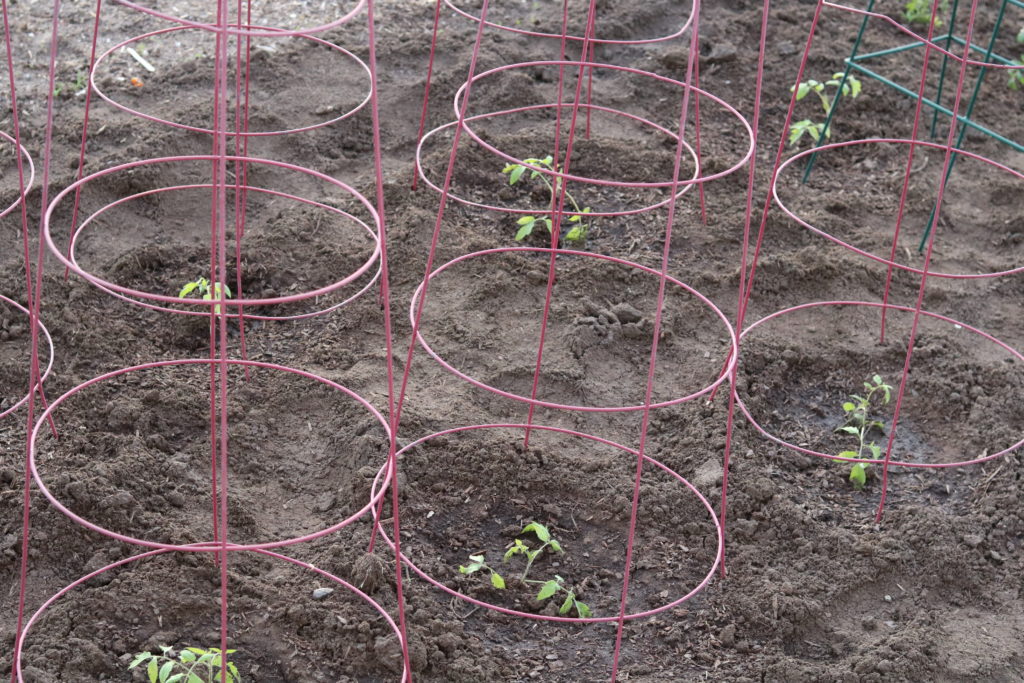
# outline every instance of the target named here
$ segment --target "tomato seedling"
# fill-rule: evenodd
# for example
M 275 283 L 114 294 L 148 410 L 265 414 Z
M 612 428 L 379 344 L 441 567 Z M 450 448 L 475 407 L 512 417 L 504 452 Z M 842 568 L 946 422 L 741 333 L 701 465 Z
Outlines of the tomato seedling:
M 1015 91 L 1024 89 L 1024 55 L 1021 55 L 1016 59 L 1010 65 L 1023 68 L 1013 69 L 1009 71 L 1007 86 L 1010 89 Z M 1018 44 L 1024 44 L 1024 27 L 1022 27 L 1015 37 Z
M 528 575 L 536 559 L 546 550 L 559 554 L 564 553 L 562 546 L 552 535 L 546 526 L 537 522 L 530 522 L 521 530 L 520 535 L 533 533 L 541 544 L 535 548 L 525 542 L 520 538 L 516 538 L 503 557 L 503 563 L 509 563 L 517 556 L 523 556 L 526 560 L 526 565 L 518 579 L 522 584 L 540 586 L 536 597 L 536 601 L 543 602 L 561 594 L 565 594 L 558 611 L 559 615 L 565 615 L 574 610 L 580 618 L 589 618 L 592 613 L 588 605 L 578 600 L 574 589 L 567 586 L 564 578 L 558 575 L 551 579 L 529 579 Z M 459 566 L 460 573 L 471 574 L 485 570 L 489 573 L 491 585 L 498 590 L 506 589 L 506 582 L 499 572 L 485 563 L 485 554 L 469 555 L 470 564 Z
M 822 82 L 813 79 L 802 82 L 790 88 L 790 92 L 796 91 L 796 98 L 799 102 L 812 92 L 818 97 L 826 119 L 831 112 L 835 102 L 838 98 L 840 85 L 843 73 L 839 72 L 834 74 L 832 79 Z M 831 137 L 831 125 L 827 129 L 824 121 L 817 122 L 810 119 L 803 119 L 790 125 L 788 142 L 790 146 L 794 145 L 806 134 L 817 144 Z M 842 96 L 853 98 L 858 97 L 862 89 L 862 84 L 852 73 L 847 75 L 846 80 L 841 89 Z M 830 98 L 826 93 L 826 87 L 835 88 L 837 92 Z
M 235 664 L 229 660 L 222 668 L 221 651 L 217 648 L 186 647 L 176 652 L 171 647 L 160 646 L 161 654 L 157 655 L 147 651 L 136 654 L 129 666 L 129 671 L 145 664 L 148 683 L 241 683 L 241 678 Z M 230 655 L 237 650 L 229 650 L 225 651 Z
M 551 202 L 554 206 L 555 199 L 562 187 L 562 179 L 555 176 L 553 184 L 548 178 L 546 174 L 522 164 L 507 164 L 501 173 L 509 175 L 509 185 L 516 185 L 528 170 L 530 180 L 540 179 L 548 190 Z M 591 212 L 590 207 L 581 208 L 573 196 L 567 190 L 564 195 L 573 207 L 573 214 L 567 217 L 569 223 L 573 225 L 565 236 L 566 240 L 572 242 L 583 242 L 586 238 L 590 225 L 582 220 L 582 216 Z M 531 234 L 538 224 L 544 225 L 550 234 L 554 228 L 551 218 L 546 216 L 523 215 L 517 221 L 519 228 L 515 237 L 515 241 L 521 241 Z M 551 171 L 558 171 L 552 157 L 550 154 L 543 158 L 529 158 L 524 160 L 524 164 L 545 168 Z
M 232 293 L 229 287 L 218 282 L 214 283 L 212 288 L 206 278 L 201 277 L 194 281 L 186 283 L 179 292 L 179 298 L 185 298 L 194 292 L 198 293 L 204 301 L 227 299 L 232 298 Z M 220 315 L 220 304 L 213 306 L 214 315 Z
M 892 387 L 884 383 L 879 375 L 875 374 L 870 381 L 864 383 L 865 396 L 853 394 L 841 405 L 845 415 L 845 423 L 835 431 L 857 436 L 858 446 L 856 451 L 848 450 L 839 453 L 838 457 L 846 459 L 860 459 L 881 460 L 881 449 L 874 441 L 868 442 L 867 437 L 872 429 L 884 430 L 885 426 L 884 422 L 872 415 L 873 408 L 890 403 Z M 857 490 L 864 489 L 869 463 L 859 462 L 851 466 L 849 478 Z
M 931 0 L 907 0 L 903 10 L 903 17 L 909 24 L 928 25 L 932 15 L 932 4 Z M 934 28 L 942 27 L 943 23 L 939 15 L 947 14 L 949 7 L 947 0 L 942 0 L 939 6 L 935 19 Z

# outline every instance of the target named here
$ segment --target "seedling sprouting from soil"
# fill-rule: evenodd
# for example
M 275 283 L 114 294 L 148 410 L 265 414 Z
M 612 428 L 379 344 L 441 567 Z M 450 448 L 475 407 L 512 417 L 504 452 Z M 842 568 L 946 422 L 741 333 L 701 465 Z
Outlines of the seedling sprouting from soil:
M 796 97 L 798 101 L 804 99 L 810 92 L 816 94 L 820 101 L 826 119 L 831 112 L 837 93 L 830 97 L 826 94 L 826 87 L 834 88 L 838 91 L 843 75 L 842 71 L 833 75 L 832 79 L 822 82 L 811 79 L 800 83 L 796 86 L 791 87 L 790 91 L 796 90 Z M 827 129 L 825 121 L 816 122 L 810 119 L 804 119 L 791 124 L 788 141 L 791 146 L 795 144 L 806 134 L 817 144 L 831 136 L 831 125 Z M 853 74 L 848 74 L 842 86 L 841 95 L 855 99 L 861 92 L 862 84 Z
M 890 400 L 892 387 L 884 383 L 877 373 L 870 381 L 864 383 L 865 396 L 853 394 L 842 405 L 845 416 L 845 423 L 835 431 L 850 434 L 858 439 L 857 451 L 847 450 L 838 454 L 839 458 L 881 460 L 881 448 L 873 441 L 868 441 L 868 433 L 874 429 L 884 430 L 884 422 L 876 418 L 872 413 L 874 408 L 888 404 Z M 865 486 L 869 463 L 859 462 L 852 465 L 849 477 L 855 488 L 859 490 Z
M 232 297 L 232 293 L 229 287 L 225 284 L 223 285 L 219 282 L 214 283 L 212 288 L 206 278 L 201 277 L 194 281 L 186 283 L 179 292 L 179 298 L 185 298 L 194 292 L 198 293 L 204 301 L 227 299 Z M 220 315 L 220 305 L 214 305 L 214 315 Z
M 1013 91 L 1024 89 L 1024 69 L 1014 69 L 1009 71 L 1007 86 Z M 1016 42 L 1019 44 L 1024 44 L 1024 27 L 1022 27 L 1016 36 Z M 1012 66 L 1024 67 L 1024 55 L 1020 55 L 1016 60 L 1012 62 Z
M 489 572 L 491 585 L 497 589 L 504 589 L 506 585 L 502 575 L 485 563 L 485 554 L 469 555 L 470 564 L 466 565 L 460 565 L 459 569 L 460 573 L 467 574 L 472 574 L 481 571 L 485 571 Z
M 907 0 L 903 12 L 903 17 L 909 24 L 928 25 L 932 15 L 932 4 L 931 0 Z M 948 1 L 944 0 L 940 4 L 938 12 L 935 19 L 934 27 L 938 28 L 944 24 L 938 15 L 947 13 L 949 9 Z
M 235 663 L 226 661 L 226 670 L 222 669 L 221 651 L 217 648 L 206 649 L 195 647 L 186 647 L 178 652 L 167 646 L 159 646 L 162 653 L 158 655 L 147 651 L 136 655 L 128 667 L 129 670 L 145 665 L 149 683 L 241 683 L 241 678 Z M 228 649 L 227 654 L 231 654 L 236 651 Z
M 529 522 L 519 535 L 533 533 L 541 544 L 535 548 L 525 542 L 520 538 L 516 538 L 503 557 L 503 563 L 508 563 L 521 554 L 526 560 L 526 565 L 518 579 L 522 584 L 540 586 L 535 600 L 542 602 L 563 594 L 565 595 L 558 610 L 559 615 L 565 615 L 574 610 L 580 618 L 589 618 L 592 613 L 588 605 L 578 600 L 575 591 L 566 585 L 565 579 L 557 574 L 553 579 L 529 579 L 529 573 L 536 559 L 547 550 L 554 553 L 565 553 L 561 545 L 551 534 L 546 526 L 537 522 Z M 491 585 L 498 590 L 506 589 L 506 583 L 503 577 L 485 562 L 484 554 L 469 555 L 470 564 L 458 567 L 462 574 L 471 574 L 482 571 L 489 572 Z
M 562 179 L 555 176 L 553 184 L 544 173 L 521 164 L 507 164 L 501 172 L 509 175 L 509 185 L 516 185 L 528 170 L 530 180 L 539 179 L 547 187 L 552 204 L 562 187 Z M 581 214 L 590 214 L 590 207 L 581 208 L 573 196 L 567 190 L 564 195 L 573 208 L 574 215 L 568 216 L 568 222 L 574 225 L 564 237 L 568 242 L 583 242 L 586 238 L 590 225 L 582 220 Z M 524 215 L 517 220 L 519 227 L 515 237 L 515 241 L 521 241 L 531 234 L 538 224 L 544 225 L 550 234 L 553 228 L 551 217 Z M 552 171 L 557 170 L 551 155 L 541 158 L 525 158 L 524 163 L 532 166 L 545 168 Z

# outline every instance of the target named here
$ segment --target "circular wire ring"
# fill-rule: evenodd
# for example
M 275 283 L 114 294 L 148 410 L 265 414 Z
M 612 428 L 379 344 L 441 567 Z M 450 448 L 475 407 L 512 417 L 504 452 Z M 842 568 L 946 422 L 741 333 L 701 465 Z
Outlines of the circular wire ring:
M 37 444 L 40 432 L 55 410 L 68 399 L 83 390 L 103 381 L 140 370 L 174 366 L 219 365 L 222 361 L 215 359 L 181 359 L 148 363 L 120 369 L 96 377 L 74 387 L 50 404 L 39 418 L 30 435 L 29 450 L 29 468 L 32 476 L 44 497 L 59 511 L 77 524 L 108 537 L 130 544 L 154 549 L 175 550 L 188 550 L 196 544 L 178 545 L 144 540 L 109 530 L 85 519 L 69 509 L 51 492 L 38 470 L 37 461 Z M 335 382 L 312 373 L 272 363 L 247 360 L 230 359 L 225 362 L 232 366 L 278 370 L 316 381 L 345 394 L 363 407 L 381 427 L 386 435 L 390 435 L 390 430 L 386 420 L 369 402 L 351 390 Z M 253 550 L 277 548 L 308 541 L 327 535 L 352 523 L 361 517 L 379 502 L 387 488 L 386 486 L 361 508 L 343 520 L 321 530 L 293 538 L 253 544 L 232 544 L 232 548 L 238 550 Z M 378 475 L 390 476 L 390 461 L 386 461 Z M 200 546 L 211 551 L 218 549 L 219 544 L 214 543 Z
M 581 36 L 527 30 L 490 21 L 484 21 L 485 26 L 492 28 L 526 36 L 540 38 L 563 39 L 567 41 L 582 42 L 586 40 L 593 44 L 616 45 L 646 45 L 670 40 L 680 37 L 693 23 L 693 6 L 691 2 L 690 12 L 682 26 L 672 34 L 660 37 L 645 39 L 604 39 L 596 37 L 585 38 Z M 455 5 L 453 0 L 443 0 L 446 5 L 457 14 L 478 24 L 481 20 L 480 15 L 473 15 Z
M 374 242 L 374 250 L 359 269 L 340 280 L 320 288 L 288 296 L 252 299 L 238 298 L 205 301 L 145 292 L 112 283 L 81 268 L 73 258 L 67 258 L 55 244 L 52 233 L 52 214 L 62 200 L 90 181 L 120 171 L 150 164 L 203 161 L 217 162 L 221 157 L 210 155 L 155 158 L 130 162 L 96 172 L 68 186 L 53 199 L 44 216 L 44 236 L 49 249 L 64 266 L 100 288 L 133 303 L 147 306 L 136 299 L 144 299 L 165 304 L 187 304 L 208 309 L 223 305 L 229 309 L 251 306 L 284 304 L 322 296 L 337 290 L 359 278 L 377 261 L 379 276 L 380 236 L 380 224 L 378 215 L 372 204 L 362 195 L 348 185 L 324 174 L 288 163 L 252 157 L 223 156 L 229 162 L 261 164 L 296 171 L 326 182 L 357 200 L 371 216 L 373 227 L 341 210 L 293 195 L 266 189 L 247 186 L 243 189 L 286 197 L 328 209 L 351 219 L 367 230 Z M 108 209 L 135 198 L 176 189 L 212 186 L 208 184 L 177 186 L 146 191 L 127 197 L 123 197 L 101 208 L 83 222 L 83 226 Z M 245 314 L 245 318 L 274 320 L 281 319 L 293 319 L 323 313 L 319 312 L 288 317 L 262 316 Z M 372 282 L 355 295 L 326 310 L 339 307 L 368 290 Z M 148 305 L 149 308 L 179 313 L 188 313 L 179 309 Z M 201 311 L 199 315 L 210 315 Z M 227 189 L 235 189 L 232 184 Z M 75 236 L 81 233 L 80 227 Z
M 923 270 L 876 255 L 852 245 L 808 223 L 786 206 L 780 197 L 778 187 L 783 171 L 811 154 L 864 144 L 906 144 L 944 151 L 947 146 L 939 143 L 920 140 L 880 138 L 868 138 L 832 143 L 807 149 L 789 158 L 780 165 L 772 185 L 772 193 L 775 202 L 784 213 L 797 223 L 811 231 L 855 253 L 891 267 L 920 275 L 924 274 Z M 1014 274 L 1024 271 L 1024 265 L 996 273 L 967 274 L 946 273 L 929 270 L 927 276 L 953 279 L 975 279 L 995 277 Z M 1019 180 L 1024 180 L 1024 175 L 1006 166 L 975 153 L 960 149 L 953 148 L 954 154 L 983 162 L 1000 170 L 1008 172 Z
M 723 534 L 717 515 L 708 500 L 686 479 L 659 461 L 644 454 L 643 459 L 645 463 L 656 467 L 679 482 L 695 496 L 707 512 L 714 525 L 717 545 L 714 562 L 708 572 L 698 584 L 686 594 L 662 606 L 641 612 L 625 614 L 624 619 L 630 620 L 648 617 L 676 607 L 685 602 L 701 591 L 711 580 L 719 564 L 723 542 Z M 448 587 L 422 570 L 403 552 L 402 562 L 424 580 L 452 596 L 474 605 L 509 615 L 545 621 L 580 623 L 613 623 L 618 621 L 618 616 L 578 618 L 531 613 L 506 608 L 473 598 Z M 606 439 L 569 429 L 532 424 L 485 424 L 456 427 L 425 436 L 407 445 L 397 453 L 396 461 L 408 451 L 433 438 L 469 431 L 491 429 L 509 429 L 536 430 L 576 437 L 612 447 L 639 458 L 639 451 Z M 382 537 L 393 551 L 394 544 L 383 524 L 377 518 L 376 523 Z M 374 489 L 379 484 L 381 472 L 374 481 Z
M 30 631 L 36 623 L 54 603 L 79 586 L 102 574 L 133 562 L 173 552 L 171 549 L 159 549 L 142 553 L 119 560 L 91 572 L 69 584 L 45 601 L 41 607 L 27 620 L 14 652 L 14 668 L 18 683 L 25 683 L 22 673 L 24 644 Z M 264 549 L 243 547 L 227 544 L 225 549 L 229 552 L 246 551 L 285 561 L 315 573 L 342 587 L 372 607 L 382 617 L 396 637 L 401 640 L 401 633 L 399 627 L 384 608 L 360 589 L 337 576 L 306 562 Z M 207 552 L 219 552 L 222 548 L 221 544 L 195 544 L 179 548 L 178 551 Z M 400 683 L 408 681 L 408 673 L 403 664 L 403 669 Z
M 651 72 L 624 66 L 604 63 L 571 61 L 534 61 L 500 66 L 476 75 L 471 80 L 463 84 L 456 93 L 453 104 L 457 119 L 462 106 L 462 100 L 467 89 L 481 80 L 495 74 L 519 68 L 530 68 L 542 66 L 574 67 L 578 68 L 607 69 L 650 78 L 695 93 L 699 97 L 704 97 L 723 108 L 725 112 L 735 118 L 746 133 L 748 142 L 744 154 L 736 163 L 724 170 L 707 176 L 698 176 L 691 180 L 644 182 L 615 181 L 574 175 L 528 164 L 503 152 L 484 140 L 466 123 L 491 114 L 468 116 L 464 118 L 463 129 L 478 145 L 507 162 L 521 165 L 530 170 L 567 181 L 589 184 L 633 188 L 672 188 L 678 186 L 705 183 L 728 176 L 743 166 L 752 157 L 754 146 L 754 135 L 749 123 L 733 106 L 707 91 L 689 84 Z M 582 109 L 589 105 L 582 102 L 577 105 Z M 520 110 L 514 109 L 506 111 L 515 112 Z M 673 139 L 677 139 L 675 134 L 671 134 Z
M 673 197 L 669 196 L 660 202 L 634 209 L 619 211 L 591 211 L 586 213 L 564 210 L 562 216 L 613 217 L 635 215 L 647 212 L 665 206 L 671 202 Z M 453 121 L 436 128 L 425 134 L 417 147 L 415 162 L 419 176 L 427 186 L 440 194 L 443 190 L 426 175 L 422 162 L 422 150 L 428 139 L 444 130 L 455 127 L 459 122 Z M 446 195 L 451 199 L 464 205 L 486 210 L 514 214 L 537 214 L 537 209 L 520 209 L 483 203 L 464 198 L 450 192 Z M 673 140 L 679 140 L 676 135 L 655 123 L 634 115 L 601 106 L 581 104 L 581 108 L 605 112 L 629 118 L 652 127 L 666 134 Z M 674 198 L 679 199 L 690 190 L 698 177 L 699 165 L 696 152 L 692 146 L 684 140 L 682 144 L 693 163 L 694 172 L 690 179 L 680 181 L 681 188 Z M 553 108 L 557 105 L 552 103 L 490 113 L 467 117 L 466 121 L 482 119 L 504 114 L 546 108 Z M 545 173 L 550 174 L 551 170 L 545 169 Z
M 194 21 L 179 17 L 150 8 L 140 3 L 129 0 L 116 0 L 119 4 L 159 19 L 181 25 L 185 27 L 196 28 L 216 33 L 223 33 L 228 35 L 250 37 L 295 36 L 304 36 L 323 32 L 340 26 L 348 22 L 366 6 L 366 0 L 359 0 L 353 9 L 331 22 L 303 29 L 290 29 L 254 30 L 246 25 L 230 24 L 224 29 L 214 24 Z
M 741 340 L 761 325 L 794 312 L 817 307 L 838 306 L 865 306 L 914 314 L 915 308 L 877 302 L 845 301 L 824 301 L 804 304 L 778 311 L 759 320 L 749 326 L 740 336 Z M 879 465 L 879 460 L 860 459 L 840 457 L 834 454 L 821 453 L 786 441 L 772 434 L 755 419 L 737 392 L 736 404 L 753 427 L 762 435 L 772 441 L 790 450 L 806 455 L 852 463 L 859 462 Z M 927 463 L 890 460 L 889 466 L 939 469 L 978 464 L 1001 457 L 1024 445 L 1024 436 L 1018 441 L 1010 446 L 990 455 L 952 463 Z M 920 314 L 929 318 L 956 325 L 995 344 L 1010 354 L 1019 361 L 1024 362 L 1024 355 L 1000 340 L 977 328 L 949 317 L 921 310 Z
M 48 377 L 52 369 L 54 361 L 54 346 L 50 334 L 40 319 L 37 323 L 40 331 L 45 339 L 49 352 L 49 359 L 46 368 L 41 374 L 40 383 L 44 383 Z M 4 410 L 0 411 L 0 419 L 1 419 L 14 412 L 29 400 L 31 394 L 27 393 L 21 399 L 11 406 Z M 0 293 L 0 300 L 12 307 L 18 310 L 26 316 L 30 318 L 30 311 L 25 307 L 5 296 Z
M 161 118 L 132 108 L 114 99 L 105 93 L 95 81 L 96 72 L 105 59 L 115 52 L 133 43 L 163 34 L 194 29 L 188 26 L 180 26 L 162 29 L 127 39 L 107 50 L 96 59 L 89 81 L 94 92 L 102 99 L 116 108 L 138 118 L 176 128 L 209 135 L 215 134 L 212 129 L 193 126 Z M 337 123 L 350 117 L 362 109 L 370 100 L 372 94 L 368 91 L 365 98 L 352 109 L 326 121 L 292 129 L 269 131 L 233 131 L 227 134 L 232 137 L 268 137 L 309 131 Z M 364 61 L 346 49 L 314 36 L 301 35 L 301 37 L 340 53 L 363 69 L 369 84 L 370 74 L 369 68 Z
M 24 200 L 34 183 L 35 173 L 34 164 L 30 155 L 22 144 L 20 149 L 24 162 L 28 165 L 29 176 L 27 181 L 18 196 L 11 205 L 0 211 L 0 218 L 7 216 Z M 5 132 L 0 131 L 0 138 L 8 142 L 13 146 L 17 145 L 15 139 L 10 135 Z
M 451 365 L 432 349 L 423 336 L 421 331 L 417 331 L 417 341 L 427 353 L 445 369 L 476 387 L 500 396 L 538 407 L 579 412 L 627 412 L 644 410 L 645 406 L 641 404 L 630 406 L 600 407 L 569 405 L 534 399 L 498 389 L 472 377 Z M 716 380 L 702 389 L 683 397 L 650 404 L 651 409 L 661 408 L 689 401 L 711 392 L 727 379 L 736 361 L 737 338 L 734 329 L 726 316 L 708 299 L 691 287 L 668 275 L 667 281 L 687 292 L 704 304 L 722 323 L 730 341 L 728 360 L 723 366 Z M 438 267 L 417 288 L 410 303 L 410 321 L 415 325 L 416 310 L 425 284 L 450 267 L 465 260 L 480 256 L 502 253 L 530 253 L 551 254 L 553 249 L 540 247 L 504 247 L 469 253 L 456 258 Z M 629 267 L 660 277 L 660 271 L 626 260 L 593 252 L 559 249 L 555 249 L 557 255 L 583 256 Z

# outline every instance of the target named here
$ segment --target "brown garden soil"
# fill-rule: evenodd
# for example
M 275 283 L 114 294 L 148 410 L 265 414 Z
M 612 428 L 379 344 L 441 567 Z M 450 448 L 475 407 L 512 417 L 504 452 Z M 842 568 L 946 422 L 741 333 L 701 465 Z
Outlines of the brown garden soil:
M 873 522 L 882 487 L 872 467 L 864 491 L 853 490 L 845 465 L 789 450 L 759 434 L 738 409 L 729 480 L 727 571 L 687 602 L 625 626 L 620 681 L 1024 681 L 1024 482 L 1018 453 L 962 469 L 893 468 L 884 520 Z M 417 569 L 455 592 L 513 611 L 552 616 L 558 605 L 534 600 L 537 585 L 520 581 L 523 562 L 498 559 L 531 520 L 546 524 L 566 552 L 540 555 L 528 579 L 562 577 L 598 618 L 617 615 L 641 414 L 539 409 L 536 422 L 602 437 L 622 446 L 537 430 L 525 450 L 520 428 L 491 428 L 437 436 L 407 450 L 400 463 L 402 546 Z M 383 537 L 367 557 L 372 526 L 365 509 L 388 453 L 380 415 L 334 385 L 270 368 L 234 369 L 230 378 L 230 530 L 235 543 L 273 543 L 359 519 L 333 534 L 280 551 L 359 585 L 394 615 L 393 555 Z M 55 408 L 56 440 L 43 426 L 38 442 L 39 474 L 50 493 L 74 515 L 139 541 L 181 544 L 210 541 L 208 374 L 205 365 L 178 365 L 109 377 Z M 922 320 L 893 458 L 912 464 L 947 464 L 998 453 L 1018 442 L 1024 429 L 1023 362 L 973 328 L 1020 349 L 1022 279 L 1013 275 L 990 279 L 930 279 L 924 307 L 954 320 Z M 582 254 L 561 256 L 538 398 L 553 403 L 598 407 L 642 404 L 653 331 L 657 275 L 599 254 L 658 269 L 666 217 L 662 208 L 631 216 L 594 218 Z M 127 662 L 145 648 L 218 644 L 220 573 L 209 554 L 175 553 L 127 564 L 89 582 L 53 605 L 26 638 L 26 681 L 128 681 Z M 879 310 L 836 305 L 805 308 L 767 321 L 746 334 L 736 383 L 743 409 L 769 433 L 807 450 L 833 455 L 854 445 L 842 433 L 842 402 L 876 372 L 893 384 L 902 372 L 910 315 L 891 312 L 881 341 Z M 250 553 L 233 555 L 229 565 L 231 643 L 244 680 L 295 683 L 398 680 L 400 649 L 384 618 L 359 598 L 313 573 L 278 559 Z M 608 680 L 615 625 L 538 621 L 474 606 L 408 571 L 405 592 L 415 680 L 439 682 Z M 678 202 L 654 400 L 665 403 L 713 384 L 730 350 L 729 328 L 709 304 L 735 320 L 747 172 L 745 167 L 706 186 L 707 222 L 702 223 L 695 189 Z M 321 287 L 359 269 L 373 254 L 365 207 L 321 177 L 253 163 L 249 183 L 290 195 L 248 192 L 240 271 L 228 279 L 247 298 L 271 298 Z M 456 263 L 432 280 L 422 335 L 440 357 L 485 384 L 519 395 L 529 394 L 547 278 L 547 254 L 523 251 L 477 255 Z M 439 203 L 435 191 L 409 188 L 434 3 L 425 0 L 380 1 L 378 53 L 397 370 L 404 370 L 410 300 L 422 278 Z M 202 358 L 209 352 L 207 318 L 150 310 L 102 291 L 47 258 L 41 312 L 57 348 L 48 398 L 105 373 L 148 361 Z M 74 252 L 82 268 L 111 282 L 168 296 L 208 270 L 209 192 L 200 188 L 139 196 L 102 214 L 82 233 Z M 383 313 L 373 290 L 326 315 L 296 320 L 256 319 L 229 324 L 234 355 L 244 339 L 250 360 L 313 372 L 387 410 Z M 806 185 L 792 166 L 780 181 L 781 202 L 814 227 L 875 256 L 887 256 L 907 154 L 901 145 L 873 142 L 823 154 Z M 689 594 L 711 571 L 717 548 L 712 514 L 682 482 L 651 462 L 644 468 L 628 612 L 653 610 Z M 572 171 L 584 177 L 654 182 L 671 178 L 675 127 L 681 92 L 658 80 L 607 69 L 594 72 L 595 103 L 644 117 L 656 126 L 600 111 L 576 147 Z M 880 301 L 886 268 L 795 223 L 775 207 L 770 214 L 747 324 L 789 306 L 818 301 Z M 368 81 L 345 54 L 312 40 L 254 39 L 252 129 L 269 131 L 310 125 L 339 116 L 363 100 Z M 961 158 L 950 180 L 932 268 L 941 273 L 992 274 L 1021 266 L 1024 212 L 1019 179 L 999 167 Z M 180 124 L 206 128 L 211 118 L 211 39 L 187 29 L 145 39 L 134 47 L 157 67 L 151 74 L 121 51 L 98 68 L 97 83 L 117 101 Z M 648 456 L 683 476 L 719 510 L 728 402 L 724 392 L 651 411 Z M 523 422 L 526 405 L 470 386 L 420 350 L 414 357 L 399 443 L 456 426 Z M 140 551 L 70 521 L 33 487 L 28 610 L 82 575 Z M 761 14 L 759 2 L 707 2 L 701 21 L 701 85 L 750 118 Z M 300 164 L 374 196 L 370 115 L 368 109 L 310 133 L 252 139 L 249 155 Z M 93 6 L 63 2 L 50 199 L 75 179 Z M 0 673 L 10 673 L 17 611 L 25 410 L 0 421 Z M 759 208 L 815 3 L 773 2 L 757 163 Z M 210 153 L 209 135 L 140 120 L 97 100 L 90 123 L 86 172 L 146 158 Z M 38 167 L 43 143 L 50 6 L 40 0 L 12 4 L 24 136 Z M 547 190 L 509 188 L 502 161 L 464 137 L 452 184 L 458 197 L 529 211 L 546 205 Z M 863 94 L 840 108 L 831 140 L 909 136 L 913 102 L 865 78 Z M 445 212 L 436 266 L 477 251 L 514 246 L 515 216 L 451 202 Z M 203 162 L 161 162 L 111 174 L 84 186 L 83 217 L 119 198 L 176 184 L 209 182 Z M 451 98 L 466 76 L 475 24 L 444 11 L 429 127 L 452 120 Z M 553 101 L 557 67 L 511 69 L 478 82 L 469 115 Z M 916 269 L 924 262 L 917 248 L 944 161 L 940 149 L 916 154 L 897 260 Z M 607 38 L 647 38 L 671 32 L 688 10 L 677 0 L 598 4 Z M 546 155 L 553 131 L 549 108 L 473 122 L 476 134 L 512 156 Z M 724 172 L 743 160 L 747 134 L 723 105 L 701 98 L 703 171 Z M 23 394 L 29 325 L 14 309 L 0 305 L 0 410 Z M 688 38 L 641 47 L 601 46 L 596 59 L 678 78 L 685 74 Z M 839 69 L 857 28 L 857 18 L 826 9 L 812 50 L 807 76 L 823 80 Z M 1024 97 L 990 72 L 975 117 L 1024 141 Z M 558 55 L 557 42 L 489 31 L 477 70 Z M 666 193 L 569 183 L 581 207 L 609 213 L 665 201 Z M 0 293 L 25 301 L 18 213 L 0 223 Z M 100 30 L 103 47 L 167 25 L 111 5 Z M 557 3 L 495 3 L 503 22 L 557 31 Z M 318 23 L 319 2 L 279 2 L 257 10 L 257 23 L 290 27 Z M 246 310 L 269 319 L 342 304 L 370 281 L 373 266 L 350 285 L 312 303 Z M 443 179 L 452 134 L 449 128 L 428 139 L 422 154 L 430 181 Z M 366 58 L 366 23 L 361 16 L 320 37 Z M 1024 157 L 972 131 L 964 146 L 1016 169 Z M 507 578 L 505 591 L 457 569 L 479 553 Z M 913 307 L 920 279 L 902 270 L 893 276 L 891 302 Z M 921 64 L 917 54 L 881 67 L 912 88 Z M 186 0 L 160 5 L 208 22 L 210 3 Z M 10 149 L 4 152 L 0 206 L 16 198 Z M 54 240 L 66 250 L 70 197 L 55 209 Z M 880 22 L 867 33 L 867 50 L 902 40 Z M 1015 14 L 997 50 L 1014 58 Z M 982 1 L 978 30 L 992 26 L 996 2 Z M 39 184 L 28 197 L 32 226 L 40 216 Z M 524 245 L 545 246 L 542 227 Z M 797 116 L 817 115 L 808 97 Z

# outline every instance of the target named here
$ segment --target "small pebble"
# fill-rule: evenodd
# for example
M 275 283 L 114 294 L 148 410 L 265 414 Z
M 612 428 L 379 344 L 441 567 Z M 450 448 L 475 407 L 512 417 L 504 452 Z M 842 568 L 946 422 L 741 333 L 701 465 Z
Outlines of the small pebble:
M 334 588 L 316 588 L 312 593 L 312 598 L 315 600 L 323 600 L 334 592 Z

